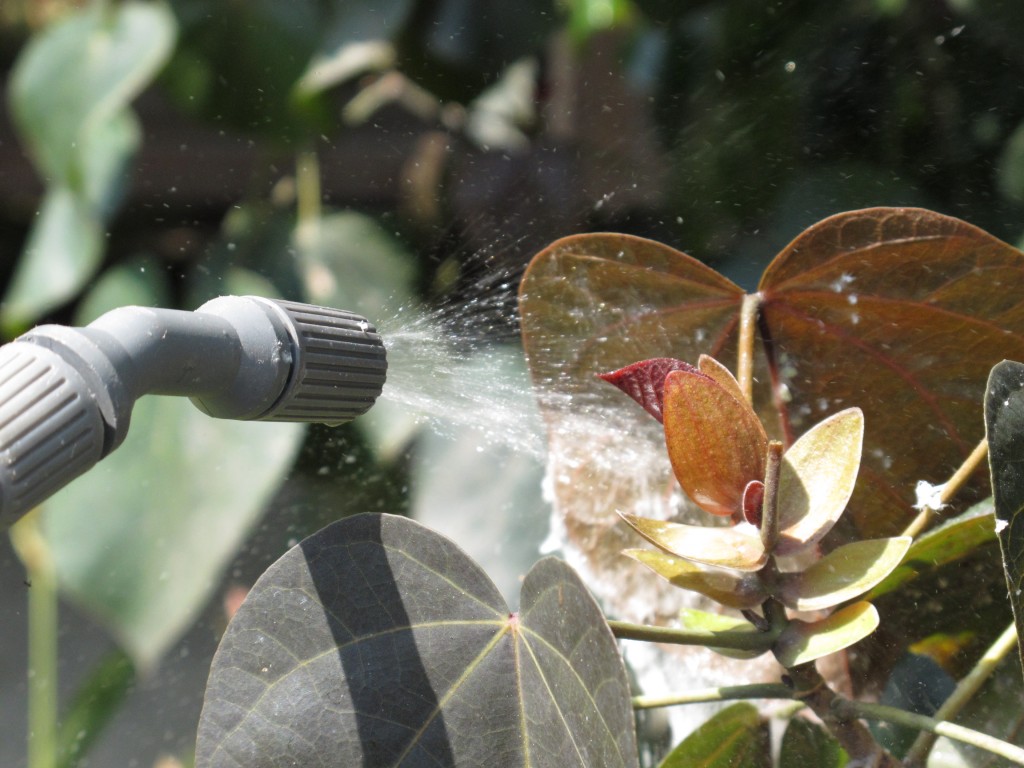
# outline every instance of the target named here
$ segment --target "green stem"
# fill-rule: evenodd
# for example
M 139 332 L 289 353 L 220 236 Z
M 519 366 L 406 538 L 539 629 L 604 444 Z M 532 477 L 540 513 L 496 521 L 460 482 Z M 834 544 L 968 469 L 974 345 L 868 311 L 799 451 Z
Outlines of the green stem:
M 28 587 L 28 768 L 54 768 L 57 764 L 57 720 L 58 716 L 57 669 L 58 606 L 56 576 L 50 551 L 38 528 L 38 513 L 31 513 L 12 528 L 10 534 L 13 545 L 25 567 Z
M 1017 636 L 1015 625 L 1011 623 L 979 660 L 972 669 L 957 685 L 955 689 L 933 716 L 936 721 L 948 721 L 954 719 L 964 707 L 974 696 L 993 673 L 1000 662 L 1017 646 Z M 933 732 L 921 732 L 903 759 L 909 768 L 923 766 L 937 738 Z
M 843 716 L 885 721 L 928 732 L 967 744 L 1000 756 L 1018 765 L 1024 765 L 1024 749 L 978 731 L 934 718 L 883 705 L 840 699 L 835 702 L 835 709 Z
M 322 213 L 321 198 L 321 188 L 318 157 L 314 151 L 304 150 L 298 153 L 296 159 L 296 182 L 297 216 L 299 227 L 312 225 L 319 221 Z
M 752 395 L 753 365 L 755 329 L 757 317 L 762 297 L 760 293 L 744 295 L 740 310 L 740 320 L 737 368 L 737 379 L 744 397 L 748 402 L 752 404 Z
M 632 701 L 633 709 L 646 709 L 685 704 L 744 699 L 784 699 L 792 697 L 792 691 L 782 683 L 764 683 L 719 687 L 695 690 L 686 693 L 663 697 L 643 696 L 633 696 Z
M 732 631 L 682 630 L 654 626 L 633 624 L 621 621 L 608 621 L 609 626 L 616 638 L 638 640 L 652 642 L 748 650 L 766 650 L 770 648 L 776 635 L 769 633 Z

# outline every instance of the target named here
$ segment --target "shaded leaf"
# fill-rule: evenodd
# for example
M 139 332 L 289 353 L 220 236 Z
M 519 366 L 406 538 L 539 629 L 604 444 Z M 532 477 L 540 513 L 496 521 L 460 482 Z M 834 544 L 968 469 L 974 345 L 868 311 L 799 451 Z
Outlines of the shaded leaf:
M 779 760 L 779 768 L 842 768 L 847 764 L 848 756 L 837 741 L 819 725 L 799 717 L 794 717 L 787 726 L 782 739 Z
M 681 610 L 679 615 L 680 625 L 683 629 L 717 632 L 740 632 L 755 633 L 759 631 L 750 622 L 743 618 L 718 614 L 689 608 Z M 739 659 L 750 659 L 755 658 L 767 652 L 768 648 L 751 650 L 731 648 L 725 648 L 709 645 L 709 649 L 724 656 Z
M 670 373 L 665 381 L 664 403 L 665 435 L 669 457 L 675 475 L 686 494 L 702 509 L 712 514 L 727 516 L 741 511 L 744 491 L 751 480 L 764 480 L 767 437 L 758 417 L 745 400 L 737 399 L 732 391 L 703 373 L 681 370 Z
M 788 668 L 813 661 L 851 646 L 873 632 L 878 627 L 879 619 L 877 611 L 869 602 L 859 602 L 836 611 L 826 618 L 812 622 L 791 620 L 776 642 L 774 652 L 779 663 Z
M 985 420 L 988 443 L 995 513 L 995 527 L 1000 543 L 1010 602 L 1012 606 L 1019 637 L 1024 637 L 1024 599 L 1021 594 L 1024 587 L 1024 466 L 1021 461 L 1024 456 L 1024 363 L 1004 361 L 992 368 L 985 403 Z
M 658 421 L 663 422 L 663 410 L 665 379 L 670 372 L 677 370 L 695 371 L 696 369 L 688 363 L 670 358 L 657 358 L 637 362 L 611 373 L 599 374 L 599 378 L 617 387 L 631 397 Z
M 759 570 L 767 561 L 767 554 L 756 529 L 746 524 L 725 528 L 688 525 L 622 514 L 622 518 L 643 537 L 669 554 L 697 563 L 748 572 Z
M 717 713 L 679 744 L 660 764 L 660 768 L 756 768 L 771 768 L 771 751 L 769 727 L 752 704 L 742 702 L 730 706 Z
M 390 41 L 401 31 L 413 6 L 412 0 L 388 0 L 382 3 L 349 2 L 333 4 L 333 16 L 328 25 L 324 41 L 296 85 L 298 91 L 312 93 L 332 87 L 364 72 L 388 68 L 395 63 L 396 53 Z
M 386 515 L 358 515 L 327 527 L 284 554 L 257 582 L 230 625 L 215 656 L 199 728 L 196 767 L 296 765 L 310 766 L 426 764 L 444 766 L 637 766 L 628 682 L 615 642 L 595 601 L 569 566 L 550 558 L 537 563 L 524 580 L 519 614 L 512 614 L 487 576 L 450 541 L 408 519 Z
M 739 609 L 756 607 L 766 599 L 767 594 L 758 578 L 722 570 L 705 570 L 687 560 L 659 551 L 639 549 L 627 549 L 623 554 L 643 564 L 675 586 L 700 593 L 723 605 Z
M 974 506 L 960 515 L 925 533 L 914 540 L 899 566 L 864 597 L 873 600 L 894 590 L 925 572 L 959 559 L 971 553 L 981 545 L 992 541 L 995 537 L 992 500 L 988 499 Z
M 832 415 L 806 432 L 783 456 L 778 489 L 779 539 L 774 551 L 785 556 L 822 539 L 843 513 L 854 489 L 860 465 L 864 425 L 863 413 L 857 408 L 851 408 Z
M 887 539 L 876 539 L 852 543 L 839 547 L 801 572 L 781 574 L 777 598 L 787 606 L 796 610 L 810 611 L 830 608 L 867 592 L 897 567 L 910 547 L 912 539 L 908 537 L 896 537 Z
M 39 219 L 35 222 L 5 298 L 0 321 L 11 331 L 73 297 L 93 275 L 102 257 L 104 224 L 120 200 L 128 161 L 138 144 L 141 130 L 127 105 L 155 75 L 171 53 L 176 33 L 175 18 L 163 3 L 124 2 L 113 6 L 97 3 L 67 16 L 30 41 L 12 72 L 10 99 L 14 122 L 48 188 Z
M 71 768 L 78 765 L 93 743 L 118 711 L 135 684 L 135 671 L 130 659 L 122 651 L 115 651 L 98 663 L 76 692 L 68 710 L 61 715 L 59 734 L 59 757 L 58 768 Z

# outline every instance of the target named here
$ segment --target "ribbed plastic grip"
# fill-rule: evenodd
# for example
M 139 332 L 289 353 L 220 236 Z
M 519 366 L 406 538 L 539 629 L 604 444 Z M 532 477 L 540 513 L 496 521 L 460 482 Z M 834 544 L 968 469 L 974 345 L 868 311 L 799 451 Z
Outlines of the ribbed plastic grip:
M 0 514 L 0 525 L 9 524 L 95 464 L 103 456 L 104 426 L 98 407 L 81 375 L 61 357 L 50 350 L 31 343 L 15 342 L 0 347 Z
M 351 312 L 280 300 L 268 300 L 284 314 L 294 333 L 293 342 L 297 345 L 296 365 L 282 395 L 271 409 L 261 420 L 318 422 L 334 425 L 351 420 L 368 410 L 381 393 L 387 373 L 386 352 L 381 338 L 374 327 L 364 318 Z

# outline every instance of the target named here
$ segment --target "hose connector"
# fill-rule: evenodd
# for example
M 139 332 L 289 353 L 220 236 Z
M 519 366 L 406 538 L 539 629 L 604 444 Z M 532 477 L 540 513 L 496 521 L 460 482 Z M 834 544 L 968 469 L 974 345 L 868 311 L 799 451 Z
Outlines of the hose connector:
M 316 422 L 337 426 L 369 410 L 382 391 L 387 369 L 386 353 L 381 337 L 365 318 L 342 310 L 250 296 L 216 298 L 194 312 L 138 307 L 115 308 L 84 328 L 41 326 L 0 348 L 0 528 L 5 527 L 117 448 L 126 436 L 133 402 L 145 394 L 187 395 L 201 411 L 221 419 Z

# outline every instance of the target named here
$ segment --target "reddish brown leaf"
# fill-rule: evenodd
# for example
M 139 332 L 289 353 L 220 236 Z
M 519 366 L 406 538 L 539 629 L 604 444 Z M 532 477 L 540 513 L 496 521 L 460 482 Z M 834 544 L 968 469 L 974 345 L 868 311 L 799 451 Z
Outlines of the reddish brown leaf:
M 667 357 L 693 361 L 703 352 L 732 355 L 742 289 L 703 264 L 665 245 L 626 235 L 594 234 L 560 239 L 535 257 L 522 280 L 520 295 L 523 341 L 535 389 L 548 430 L 549 484 L 569 547 L 581 553 L 597 590 L 623 598 L 666 589 L 665 581 L 618 554 L 636 540 L 614 510 L 665 517 L 676 511 L 671 503 L 673 481 L 661 425 L 596 376 L 646 358 Z M 692 521 L 709 519 L 696 509 Z
M 1024 253 L 961 221 L 921 209 L 877 208 L 840 214 L 816 224 L 796 238 L 769 266 L 760 282 L 762 326 L 771 340 L 773 384 L 788 395 L 780 403 L 789 434 L 799 434 L 824 416 L 851 405 L 864 411 L 866 431 L 860 479 L 849 507 L 861 535 L 870 538 L 898 533 L 912 517 L 916 481 L 944 482 L 984 435 L 982 401 L 988 372 L 998 360 L 1024 356 Z
M 737 399 L 734 394 L 703 373 L 682 370 L 671 373 L 666 379 L 664 398 L 665 436 L 670 460 L 675 474 L 685 492 L 699 507 L 712 514 L 726 516 L 741 512 L 745 489 L 749 482 L 763 480 L 768 439 L 757 416 L 746 401 Z
M 871 209 L 832 216 L 803 233 L 776 258 L 761 280 L 760 327 L 769 340 L 772 371 L 755 367 L 755 399 L 775 396 L 791 439 L 824 417 L 848 407 L 861 406 L 865 416 L 864 462 L 845 519 L 853 517 L 862 537 L 885 536 L 900 531 L 912 516 L 916 481 L 943 482 L 983 435 L 982 400 L 989 369 L 1003 358 L 1024 358 L 1024 254 L 964 222 L 918 209 Z M 597 234 L 566 238 L 536 256 L 522 281 L 521 306 L 524 343 L 549 434 L 550 486 L 571 547 L 584 554 L 593 573 L 607 577 L 606 598 L 635 600 L 636 590 L 655 584 L 629 572 L 617 552 L 627 546 L 628 536 L 616 528 L 615 509 L 666 518 L 679 512 L 670 502 L 671 481 L 660 426 L 594 376 L 646 358 L 668 357 L 696 361 L 703 352 L 732 364 L 742 290 L 704 265 L 666 246 L 629 236 Z
M 658 421 L 663 423 L 663 407 L 665 379 L 670 372 L 678 370 L 697 371 L 695 367 L 685 362 L 671 358 L 655 358 L 637 362 L 611 373 L 599 374 L 599 378 L 617 387 L 631 397 Z

